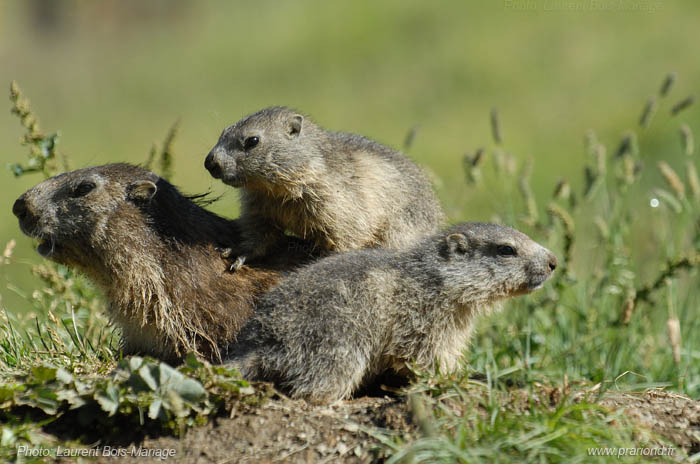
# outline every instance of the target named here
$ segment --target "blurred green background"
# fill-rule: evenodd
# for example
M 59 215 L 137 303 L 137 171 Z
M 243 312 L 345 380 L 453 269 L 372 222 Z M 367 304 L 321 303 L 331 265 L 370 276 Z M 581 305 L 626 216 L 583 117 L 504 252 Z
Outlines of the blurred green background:
M 329 129 L 360 133 L 399 149 L 409 129 L 419 127 L 409 155 L 436 174 L 438 191 L 451 221 L 488 218 L 504 209 L 499 196 L 469 190 L 460 163 L 465 152 L 491 143 L 488 115 L 492 106 L 500 109 L 505 147 L 519 158 L 534 158 L 533 188 L 538 195 L 551 192 L 559 178 L 570 178 L 573 185 L 579 185 L 585 155 L 582 142 L 586 129 L 596 129 L 602 141 L 613 145 L 627 128 L 635 127 L 647 97 L 656 93 L 666 72 L 676 71 L 679 77 L 669 103 L 673 103 L 696 91 L 700 78 L 697 45 L 700 41 L 700 3 L 693 1 L 646 0 L 557 2 L 544 0 L 419 2 L 402 0 L 380 2 L 260 1 L 21 1 L 6 0 L 0 4 L 0 82 L 6 89 L 13 78 L 19 82 L 47 134 L 61 130 L 60 151 L 69 154 L 73 168 L 119 161 L 144 162 L 152 143 L 161 141 L 174 121 L 181 119 L 181 129 L 175 143 L 175 184 L 190 194 L 210 189 L 225 196 L 212 209 L 229 216 L 237 215 L 237 194 L 210 177 L 203 167 L 203 159 L 225 126 L 267 105 L 286 105 L 298 108 Z M 16 197 L 43 178 L 38 174 L 15 179 L 9 170 L 0 171 L 0 247 L 16 237 L 15 263 L 2 267 L 1 304 L 10 311 L 22 311 L 29 305 L 12 288 L 31 293 L 30 263 L 40 262 L 29 239 L 21 235 L 10 209 Z M 661 107 L 653 128 L 640 134 L 647 149 L 641 157 L 653 164 L 662 157 L 682 173 L 681 144 L 661 143 L 682 121 L 697 129 L 700 115 L 694 106 L 671 121 L 667 107 Z M 26 150 L 17 143 L 24 130 L 8 110 L 0 110 L 0 150 L 3 165 L 25 160 Z M 653 150 L 654 146 L 678 146 L 677 151 Z M 650 171 L 645 182 L 659 175 Z

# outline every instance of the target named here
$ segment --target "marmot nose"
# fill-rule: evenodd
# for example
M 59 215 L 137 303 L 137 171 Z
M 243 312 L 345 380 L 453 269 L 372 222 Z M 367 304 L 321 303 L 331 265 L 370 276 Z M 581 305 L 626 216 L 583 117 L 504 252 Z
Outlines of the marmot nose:
M 556 269 L 557 265 L 557 260 L 556 258 L 552 253 L 549 258 L 548 266 L 549 266 L 550 271 L 554 271 Z
M 12 209 L 13 214 L 19 219 L 21 220 L 25 219 L 28 213 L 28 209 L 23 195 L 14 202 Z
M 220 165 L 215 159 L 214 155 L 211 151 L 205 159 L 204 166 L 210 173 L 214 178 L 221 178 L 222 174 L 222 170 Z

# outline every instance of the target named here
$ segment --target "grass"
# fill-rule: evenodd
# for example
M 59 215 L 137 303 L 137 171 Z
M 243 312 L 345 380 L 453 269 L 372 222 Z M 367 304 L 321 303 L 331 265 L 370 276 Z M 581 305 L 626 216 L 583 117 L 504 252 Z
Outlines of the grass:
M 596 403 L 594 393 L 588 398 L 559 397 L 555 401 L 553 393 L 561 394 L 561 390 L 531 387 L 525 390 L 509 391 L 489 385 L 452 379 L 433 379 L 414 387 L 411 399 L 413 416 L 420 418 L 420 437 L 410 442 L 397 445 L 384 438 L 384 442 L 395 452 L 387 462 L 463 462 L 467 463 L 494 462 L 588 462 L 592 460 L 589 448 L 619 448 L 654 447 L 658 445 L 649 434 L 643 435 L 626 421 L 621 412 L 612 412 Z M 418 414 L 417 401 L 422 403 L 420 407 L 429 413 L 423 415 Z

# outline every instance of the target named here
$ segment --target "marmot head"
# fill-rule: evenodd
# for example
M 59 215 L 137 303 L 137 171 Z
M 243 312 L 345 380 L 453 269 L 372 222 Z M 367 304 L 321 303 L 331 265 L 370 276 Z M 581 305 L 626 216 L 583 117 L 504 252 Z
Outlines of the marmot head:
M 293 184 L 304 180 L 299 178 L 308 172 L 316 154 L 312 148 L 315 125 L 301 114 L 285 107 L 271 107 L 259 111 L 224 129 L 217 143 L 205 158 L 205 166 L 212 176 L 220 179 L 225 183 L 234 187 L 239 187 L 260 182 L 264 184 L 268 183 Z
M 71 265 L 90 265 L 84 261 L 91 259 L 92 252 L 100 243 L 104 243 L 108 235 L 115 233 L 109 229 L 115 226 L 113 219 L 118 213 L 122 213 L 124 233 L 138 226 L 136 219 L 138 204 L 150 201 L 157 191 L 158 176 L 144 169 L 129 164 L 113 164 L 82 169 L 55 176 L 40 183 L 20 196 L 15 202 L 12 209 L 14 215 L 18 218 L 21 230 L 28 235 L 39 240 L 38 251 L 41 255 L 60 263 Z M 129 225 L 129 216 L 133 219 Z
M 490 302 L 509 297 L 525 294 L 540 288 L 547 279 L 551 276 L 557 265 L 556 257 L 547 249 L 541 246 L 522 233 L 509 227 L 486 223 L 463 223 L 452 227 L 440 234 L 435 242 L 438 248 L 440 277 L 447 291 L 461 303 L 474 302 Z

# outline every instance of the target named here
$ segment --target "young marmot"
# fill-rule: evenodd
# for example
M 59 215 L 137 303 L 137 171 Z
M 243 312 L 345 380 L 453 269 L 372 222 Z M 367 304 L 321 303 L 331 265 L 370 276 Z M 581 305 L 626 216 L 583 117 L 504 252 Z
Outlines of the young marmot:
M 105 292 L 110 316 L 122 331 L 124 352 L 152 355 L 170 361 L 177 360 L 188 351 L 194 351 L 212 361 L 220 361 L 219 349 L 232 339 L 251 313 L 254 299 L 278 280 L 280 269 L 288 269 L 304 260 L 303 247 L 285 247 L 293 242 L 291 237 L 276 254 L 277 261 L 261 264 L 259 268 L 246 267 L 234 274 L 220 271 L 222 262 L 218 248 L 232 245 L 221 240 L 239 240 L 239 223 L 224 219 L 204 209 L 154 173 L 129 164 L 112 164 L 73 171 L 45 180 L 19 197 L 12 208 L 24 233 L 39 240 L 38 252 L 44 257 L 82 271 Z
M 498 300 L 525 294 L 537 289 L 551 276 L 557 262 L 553 254 L 517 230 L 493 224 L 464 223 L 428 238 L 408 250 L 360 250 L 331 256 L 294 272 L 261 298 L 253 316 L 241 330 L 237 343 L 231 345 L 225 359 L 238 367 L 246 378 L 272 381 L 295 397 L 305 398 L 318 404 L 345 398 L 383 372 L 393 370 L 400 374 L 405 373 L 406 363 L 413 362 L 421 369 L 432 369 L 436 360 L 443 371 L 454 370 L 470 338 L 477 315 L 488 312 Z
M 345 251 L 368 247 L 403 248 L 438 230 L 443 214 L 428 179 L 419 167 L 401 153 L 358 135 L 326 131 L 301 114 L 284 107 L 271 107 L 251 115 L 224 130 L 217 144 L 206 157 L 205 166 L 213 176 L 234 187 L 241 187 L 242 221 L 242 239 L 238 266 L 246 258 L 264 257 L 285 232 L 313 241 L 320 251 Z

